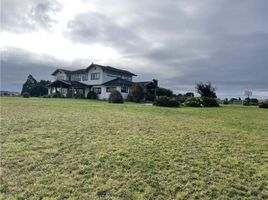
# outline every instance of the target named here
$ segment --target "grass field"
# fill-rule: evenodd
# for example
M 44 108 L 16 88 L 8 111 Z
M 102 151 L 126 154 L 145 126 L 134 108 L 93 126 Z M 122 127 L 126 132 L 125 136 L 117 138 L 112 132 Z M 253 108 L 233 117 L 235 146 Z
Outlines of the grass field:
M 60 99 L 24 98 L 1 98 L 1 199 L 152 199 L 268 199 L 268 110 L 255 107 L 231 106 L 223 106 L 219 108 L 164 108 L 128 103 L 117 105 L 99 101 Z

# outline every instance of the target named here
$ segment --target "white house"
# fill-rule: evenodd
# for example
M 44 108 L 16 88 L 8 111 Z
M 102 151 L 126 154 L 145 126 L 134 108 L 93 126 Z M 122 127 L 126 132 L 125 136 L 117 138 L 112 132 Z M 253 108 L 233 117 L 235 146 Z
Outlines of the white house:
M 71 90 L 75 93 L 82 93 L 86 98 L 89 91 L 93 91 L 97 94 L 99 99 L 108 99 L 110 94 L 111 90 L 115 89 L 119 91 L 122 95 L 125 100 L 129 94 L 130 88 L 133 84 L 137 84 L 138 82 L 133 83 L 133 76 L 137 76 L 136 75 L 128 71 L 108 66 L 104 66 L 93 63 L 85 69 L 81 69 L 73 71 L 62 69 L 57 69 L 51 74 L 55 77 L 55 81 L 48 85 L 48 93 L 52 94 L 56 92 L 60 92 L 61 94 L 66 95 L 69 90 Z M 152 84 L 157 87 L 157 82 L 148 81 L 146 82 L 141 82 L 144 86 L 144 83 L 148 84 Z

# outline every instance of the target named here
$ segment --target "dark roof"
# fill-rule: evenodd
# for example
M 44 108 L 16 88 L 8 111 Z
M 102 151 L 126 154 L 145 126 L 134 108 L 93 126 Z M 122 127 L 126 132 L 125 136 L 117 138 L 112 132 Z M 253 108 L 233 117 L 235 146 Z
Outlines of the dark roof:
M 96 66 L 97 67 L 101 67 L 104 71 L 108 71 L 117 73 L 129 75 L 133 76 L 137 76 L 136 75 L 130 72 L 125 70 L 119 69 L 112 67 L 108 66 L 104 66 L 92 63 L 92 64 L 85 69 L 81 69 L 70 71 L 71 70 L 59 69 L 56 70 L 51 74 L 54 75 L 60 71 L 66 73 L 68 75 L 79 74 L 83 74 L 92 67 Z
M 84 88 L 89 87 L 89 85 L 76 81 L 59 80 L 58 80 L 55 81 L 47 85 L 49 87 L 58 87 L 62 86 L 63 88 L 67 88 L 71 87 L 76 88 Z
M 116 78 L 112 80 L 107 82 L 103 83 L 103 85 L 108 86 L 123 86 L 121 85 L 128 86 L 132 86 L 133 84 L 134 83 L 125 79 L 120 78 Z
M 102 68 L 104 71 L 109 71 L 117 73 L 130 75 L 134 76 L 138 76 L 137 75 L 130 72 L 129 71 L 116 68 L 109 66 L 105 66 L 92 63 L 90 66 L 88 66 L 87 70 L 94 66 Z
M 86 71 L 86 69 L 80 69 L 71 71 L 69 70 L 62 69 L 58 69 L 56 70 L 51 74 L 54 75 L 60 71 L 66 73 L 67 75 L 78 74 L 84 74 Z
M 136 84 L 147 85 L 152 83 L 152 81 L 144 81 L 140 82 L 133 82 Z

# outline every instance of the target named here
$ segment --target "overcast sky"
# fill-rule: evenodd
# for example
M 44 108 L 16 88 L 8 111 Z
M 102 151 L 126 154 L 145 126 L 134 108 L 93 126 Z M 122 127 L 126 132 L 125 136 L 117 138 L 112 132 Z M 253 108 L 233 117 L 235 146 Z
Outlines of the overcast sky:
M 26 0 L 1 0 L 1 90 L 8 90 L 19 91 L 28 74 L 32 74 L 37 79 L 52 79 L 51 73 L 57 68 L 76 69 L 85 68 L 93 62 L 99 64 L 112 66 L 128 70 L 138 75 L 134 80 L 150 80 L 154 78 L 158 79 L 161 86 L 171 89 L 176 93 L 182 93 L 195 90 L 195 83 L 201 81 L 211 81 L 217 88 L 218 97 L 244 97 L 244 89 L 252 89 L 254 97 L 268 98 L 268 0 L 167 0 L 163 1 L 147 0 L 140 1 L 126 0 Z

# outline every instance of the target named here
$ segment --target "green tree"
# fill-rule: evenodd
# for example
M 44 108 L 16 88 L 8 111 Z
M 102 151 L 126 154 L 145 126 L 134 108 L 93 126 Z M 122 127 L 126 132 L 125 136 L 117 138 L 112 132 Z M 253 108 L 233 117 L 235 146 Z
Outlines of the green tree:
M 164 88 L 157 88 L 156 93 L 157 96 L 166 96 L 170 97 L 174 96 L 172 91 L 168 89 Z
M 26 92 L 29 93 L 30 96 L 34 96 L 36 97 L 46 95 L 48 94 L 48 90 L 47 85 L 51 82 L 46 80 L 41 80 L 40 82 L 36 82 L 38 81 L 31 75 L 29 75 L 26 81 L 23 85 L 21 93 L 22 94 Z
M 216 91 L 216 88 L 212 86 L 210 82 L 206 83 L 204 83 L 200 82 L 196 84 L 196 88 L 197 92 L 198 93 L 203 97 L 208 97 L 217 98 L 215 91 Z
M 35 87 L 36 87 L 37 83 L 36 79 L 30 74 L 27 78 L 26 82 L 24 83 L 22 89 L 21 94 L 26 93 L 24 92 L 28 92 L 30 94 L 32 89 Z
M 135 102 L 140 102 L 144 99 L 146 92 L 145 94 L 145 90 L 143 86 L 139 84 L 134 84 L 136 85 L 133 85 L 130 91 L 130 99 Z

